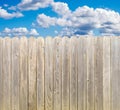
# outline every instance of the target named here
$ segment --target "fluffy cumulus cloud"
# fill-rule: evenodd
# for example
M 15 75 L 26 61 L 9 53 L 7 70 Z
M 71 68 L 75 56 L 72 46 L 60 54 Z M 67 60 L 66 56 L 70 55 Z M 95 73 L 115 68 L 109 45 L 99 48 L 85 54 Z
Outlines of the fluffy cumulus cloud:
M 9 29 L 11 28 L 5 28 L 0 34 L 0 35 L 5 36 L 24 36 L 27 35 L 25 36 L 30 35 L 37 36 L 40 34 L 34 29 L 28 30 L 27 28 L 23 27 L 18 27 L 20 28 L 15 28 Z
M 94 34 L 94 30 L 96 29 L 99 30 L 100 34 L 103 35 L 120 35 L 120 15 L 119 13 L 112 10 L 107 9 L 97 8 L 96 9 L 88 7 L 89 6 L 78 7 L 75 11 L 71 11 L 66 3 L 59 2 L 56 2 L 52 3 L 52 5 L 54 12 L 55 12 L 60 16 L 58 17 L 51 17 L 44 14 L 39 14 L 36 21 L 37 21 L 37 25 L 41 26 L 42 27 L 48 28 L 48 27 L 57 25 L 63 27 L 61 34 L 66 35 L 85 35 Z
M 40 8 L 44 8 L 49 6 L 53 1 L 54 0 L 23 0 L 16 6 L 12 6 L 8 9 L 16 10 L 16 8 L 22 10 L 36 10 Z
M 39 16 L 38 14 L 37 20 L 37 24 L 42 27 L 47 28 L 51 26 L 60 25 L 58 26 L 63 26 L 72 25 L 71 22 L 72 21 L 67 21 L 67 19 L 61 18 L 51 17 L 44 14 L 40 14 Z
M 49 16 L 44 14 L 44 13 L 38 15 L 36 21 L 37 22 L 31 23 L 38 27 L 39 26 L 44 28 L 48 28 L 51 26 L 57 26 L 62 27 L 62 31 L 59 33 L 58 34 L 70 36 L 73 35 L 94 35 L 95 31 L 97 30 L 100 34 L 101 35 L 120 35 L 120 13 L 114 11 L 109 9 L 97 8 L 96 9 L 86 6 L 79 7 L 75 10 L 74 11 L 70 10 L 70 9 L 67 3 L 61 2 L 56 2 L 53 0 L 22 0 L 17 6 L 13 6 L 8 9 L 19 10 L 23 11 L 26 10 L 37 10 L 40 8 L 45 8 L 49 6 L 53 8 L 51 9 L 59 16 L 53 17 Z M 0 7 L 0 18 L 10 19 L 11 18 L 24 16 L 19 12 L 17 12 L 9 13 L 5 10 Z M 29 32 L 31 33 L 38 33 L 34 29 Z
M 8 19 L 21 17 L 23 16 L 23 14 L 19 12 L 15 12 L 11 13 L 7 12 L 7 10 L 6 10 L 1 7 L 0 8 L 0 18 Z
M 69 8 L 67 3 L 59 2 L 52 2 L 51 5 L 54 11 L 55 12 L 60 15 L 65 17 L 66 16 L 70 15 L 71 14 L 71 10 Z
M 50 25 L 53 26 L 55 25 L 57 18 L 53 17 L 46 16 L 45 14 L 40 14 L 39 16 L 38 14 L 37 21 L 38 25 L 43 27 L 46 28 L 50 26 Z

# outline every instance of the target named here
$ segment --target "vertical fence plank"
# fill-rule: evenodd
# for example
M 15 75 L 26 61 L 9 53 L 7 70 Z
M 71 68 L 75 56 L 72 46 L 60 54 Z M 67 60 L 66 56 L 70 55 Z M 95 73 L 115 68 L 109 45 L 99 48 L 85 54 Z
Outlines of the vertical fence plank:
M 77 55 L 78 57 L 77 52 L 77 46 L 78 42 L 77 44 L 77 38 L 76 37 L 72 37 L 70 40 L 69 38 L 70 42 L 70 48 L 69 46 L 70 50 L 70 110 L 77 110 Z
M 119 102 L 118 98 L 119 98 L 118 94 L 120 91 L 118 91 L 118 89 L 120 85 L 118 85 L 119 76 L 118 78 L 119 70 L 118 72 L 119 68 L 119 53 L 118 55 L 119 49 L 119 42 L 118 37 L 113 38 L 112 36 L 111 39 L 111 110 L 119 110 L 118 106 L 119 108 Z
M 61 110 L 62 105 L 61 100 L 62 102 L 61 97 L 62 99 L 61 93 L 62 88 L 61 90 L 61 85 L 62 83 L 61 82 L 62 78 L 61 80 L 62 76 L 62 67 L 61 69 L 62 65 L 61 59 L 62 57 L 62 47 L 61 49 L 62 43 L 62 39 L 58 37 L 57 37 L 53 39 L 54 41 L 53 40 L 54 44 L 54 48 L 53 46 L 54 54 L 54 110 Z
M 69 73 L 70 75 L 70 52 L 69 48 L 70 44 L 69 46 L 70 43 L 69 38 L 65 37 L 63 38 L 62 39 L 62 110 L 69 110 L 70 109 L 69 106 L 69 99 L 70 93 L 69 92 L 70 86 L 69 88 L 70 84 L 69 86 L 69 78 L 70 80 L 69 76 L 70 77 Z
M 37 110 L 44 110 L 44 91 L 45 93 L 44 88 L 44 39 L 42 38 L 38 38 L 37 41 Z
M 106 110 L 110 110 L 110 38 L 108 37 L 104 37 L 103 40 L 103 106 L 104 108 L 102 109 Z
M 86 38 L 81 37 L 77 40 L 79 40 L 78 43 L 78 110 L 86 110 L 87 108 L 87 58 L 86 51 L 87 53 L 86 42 Z
M 3 78 L 2 76 L 3 80 L 3 110 L 11 110 L 11 39 L 9 38 L 4 38 L 3 41 L 3 65 L 2 63 L 3 69 Z
M 118 36 L 118 67 L 119 65 L 118 72 L 118 109 L 120 109 L 120 38 Z
M 4 109 L 3 108 L 3 70 L 2 72 L 3 68 L 3 40 L 4 39 L 0 38 L 0 110 Z
M 95 74 L 95 110 L 103 110 L 103 38 L 97 37 L 99 38 L 95 38 L 95 46 L 94 44 L 95 50 L 95 57 L 94 61 L 95 59 L 95 65 L 94 63 L 95 67 L 94 69 L 95 73 L 94 76 Z
M 45 110 L 53 110 L 53 42 L 52 38 L 49 37 L 45 39 Z
M 86 44 L 87 46 L 87 110 L 94 110 L 94 37 L 89 37 L 85 40 L 87 40 Z
M 37 110 L 37 83 L 36 79 L 37 75 L 37 70 L 36 66 L 37 68 L 36 63 L 36 39 L 32 37 L 30 38 L 29 39 L 29 45 L 28 43 L 29 48 L 28 63 L 29 65 L 28 66 L 29 80 L 29 105 L 28 109 L 31 110 Z
M 27 72 L 28 68 L 28 64 L 27 66 L 28 62 L 27 63 L 28 59 L 27 61 L 28 58 L 28 41 L 27 43 L 28 39 L 26 37 L 22 37 L 20 40 L 20 110 L 28 110 L 28 70 Z
M 19 110 L 19 38 L 16 37 L 12 39 L 12 110 Z

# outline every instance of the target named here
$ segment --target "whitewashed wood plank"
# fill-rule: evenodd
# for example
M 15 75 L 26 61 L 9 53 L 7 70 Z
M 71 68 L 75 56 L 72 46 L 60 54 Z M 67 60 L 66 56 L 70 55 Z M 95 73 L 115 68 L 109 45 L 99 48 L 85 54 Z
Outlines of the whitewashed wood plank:
M 11 39 L 7 37 L 3 39 L 3 62 L 2 67 L 3 65 L 3 72 L 2 70 L 3 74 L 3 92 L 2 90 L 3 94 L 3 110 L 11 110 L 11 79 L 12 81 L 11 76 Z
M 19 48 L 20 50 L 20 44 L 19 46 L 20 41 L 19 43 L 19 38 L 15 37 L 13 38 L 12 39 L 12 110 L 19 110 L 19 94 L 20 96 L 19 91 L 19 83 L 20 85 L 19 81 L 20 73 L 19 74 L 20 70 L 19 65 L 20 67 L 19 62 L 20 64 L 19 60 L 20 56 L 19 57 L 20 53 L 19 55 L 20 51 Z
M 37 77 L 37 65 L 36 58 L 37 60 L 36 56 L 37 58 L 36 53 L 37 53 L 36 50 L 36 39 L 34 37 L 30 37 L 28 40 L 28 51 L 29 49 L 28 58 L 28 67 L 29 81 L 29 91 L 28 89 L 29 93 L 28 92 L 29 96 L 29 99 L 28 97 L 29 101 L 29 104 L 28 109 L 31 110 L 37 110 L 37 79 L 36 81 Z
M 44 39 L 40 37 L 40 38 L 35 39 L 37 40 L 37 110 L 44 110 L 45 103 L 43 102 L 45 102 L 44 97 L 45 97 L 44 94 L 45 90 L 44 87 L 44 75 L 45 77 L 44 70 L 45 72 L 44 64 L 45 60 L 44 62 L 44 54 L 45 56 L 44 49 L 44 45 L 45 47 L 44 43 Z
M 53 41 L 51 37 L 47 37 L 45 40 L 45 110 L 53 110 Z
M 20 110 L 28 110 L 28 39 L 26 37 L 22 37 L 20 40 Z

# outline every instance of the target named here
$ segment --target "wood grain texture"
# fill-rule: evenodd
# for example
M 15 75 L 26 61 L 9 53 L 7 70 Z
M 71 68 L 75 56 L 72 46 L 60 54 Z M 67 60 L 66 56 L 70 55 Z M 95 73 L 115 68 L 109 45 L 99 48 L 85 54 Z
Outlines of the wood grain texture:
M 45 40 L 45 110 L 53 110 L 53 83 L 54 85 L 53 76 L 53 41 L 51 37 L 47 37 Z
M 69 45 L 70 47 L 70 42 L 69 38 L 65 37 L 63 38 L 62 39 L 62 110 L 69 110 L 70 108 L 69 109 L 70 104 L 69 106 L 70 100 L 70 96 L 69 98 L 70 94 L 70 90 L 69 92 L 70 88 L 69 80 L 70 78 L 70 52 Z
M 19 76 L 20 82 L 20 110 L 28 110 L 28 39 L 26 37 L 22 37 L 20 40 L 20 78 Z
M 90 37 L 86 38 L 87 42 L 86 40 L 87 50 L 87 110 L 94 110 L 94 37 Z
M 44 101 L 44 91 L 45 93 L 44 86 L 44 75 L 45 77 L 44 72 L 44 61 L 45 63 L 44 58 L 44 47 L 45 47 L 44 43 L 44 39 L 42 38 L 38 38 L 37 41 L 37 110 L 44 110 L 44 104 L 45 106 Z
M 94 73 L 95 71 L 94 76 L 95 80 L 94 78 L 95 83 L 94 81 L 95 87 L 95 110 L 103 110 L 103 38 L 97 37 L 99 38 L 95 38 L 95 45 L 94 46 L 95 50 L 95 54 L 94 59 L 95 57 L 94 62 L 95 60 L 94 68 Z
M 4 39 L 0 38 L 0 110 L 4 109 L 3 108 L 3 70 L 2 72 L 3 68 L 3 40 Z
M 106 37 L 103 37 L 103 109 L 106 110 L 110 110 L 110 101 L 111 103 L 110 98 L 110 38 Z
M 37 110 L 37 79 L 36 81 L 37 77 L 37 69 L 36 56 L 37 58 L 36 53 L 37 53 L 36 50 L 37 50 L 36 47 L 36 39 L 32 37 L 30 39 L 29 37 L 28 44 L 28 51 L 29 49 L 28 58 L 28 67 L 29 81 L 29 94 L 28 92 L 29 96 L 29 105 L 28 109 L 31 110 Z
M 62 58 L 62 38 L 58 37 L 57 37 L 53 39 L 53 43 L 54 43 L 53 47 L 54 53 L 53 58 L 54 56 L 54 64 L 53 62 L 54 68 L 54 110 L 61 110 L 62 104 L 62 91 L 60 90 L 62 90 L 61 86 L 62 82 L 62 60 L 61 62 Z
M 1 110 L 11 110 L 11 39 L 7 37 L 3 40 L 3 62 L 2 67 L 3 65 L 3 72 L 2 70 L 3 74 L 3 78 L 2 76 L 3 80 L 3 109 Z
M 118 67 L 119 65 L 118 72 L 118 109 L 120 109 L 120 78 L 119 80 L 120 76 L 120 38 L 118 36 Z
M 120 110 L 120 75 L 120 38 L 118 37 L 70 37 L 72 38 L 64 37 L 57 37 L 54 38 L 50 37 L 44 38 L 40 38 L 29 37 L 31 38 L 24 37 L 18 38 L 16 37 L 12 38 L 6 37 L 4 38 L 0 38 L 0 110 Z
M 120 42 L 118 37 L 113 38 L 115 39 L 111 38 L 111 110 L 119 110 L 119 105 L 120 107 L 119 102 L 119 85 L 120 87 L 119 82 L 119 76 L 118 78 L 119 74 L 119 67 L 120 69 L 119 64 L 119 60 L 120 56 L 119 51 L 120 46 L 119 43 Z
M 82 37 L 81 37 L 79 38 L 78 39 L 78 110 L 86 110 L 87 108 L 87 49 L 86 42 L 86 38 Z
M 70 40 L 70 48 L 69 46 L 70 50 L 70 69 L 69 67 L 70 71 L 70 110 L 77 110 L 77 91 L 78 93 L 77 88 L 77 81 L 78 72 L 77 68 L 78 70 L 77 65 L 78 61 L 77 63 L 78 59 L 77 60 L 78 55 L 78 41 L 76 37 L 72 37 Z
M 20 73 L 19 72 L 20 70 L 19 65 L 20 67 L 19 62 L 20 64 L 19 60 L 20 56 L 19 57 L 20 53 L 19 55 L 20 51 L 19 38 L 15 37 L 13 38 L 12 39 L 12 110 L 19 110 L 19 94 L 20 96 L 19 91 L 19 81 Z

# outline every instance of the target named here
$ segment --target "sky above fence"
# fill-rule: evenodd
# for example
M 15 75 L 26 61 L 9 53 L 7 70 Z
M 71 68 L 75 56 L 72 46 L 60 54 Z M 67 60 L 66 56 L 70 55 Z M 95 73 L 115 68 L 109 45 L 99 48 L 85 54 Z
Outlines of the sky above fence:
M 0 0 L 0 36 L 24 36 L 22 35 L 29 36 L 55 36 L 60 35 L 58 36 L 87 35 L 93 35 L 97 36 L 106 35 L 112 35 L 119 36 L 120 34 L 120 9 L 119 4 L 120 6 L 120 1 L 109 0 Z

